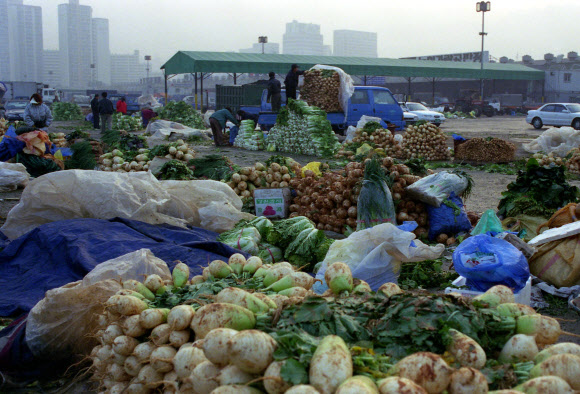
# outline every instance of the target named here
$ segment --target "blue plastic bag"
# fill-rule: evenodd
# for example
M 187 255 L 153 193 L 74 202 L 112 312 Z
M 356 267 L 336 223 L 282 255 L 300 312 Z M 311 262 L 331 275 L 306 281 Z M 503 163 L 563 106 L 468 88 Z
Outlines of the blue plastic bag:
M 470 289 L 484 292 L 495 285 L 504 285 L 513 289 L 515 294 L 525 287 L 530 275 L 528 261 L 519 250 L 507 241 L 484 234 L 480 234 L 466 239 L 457 248 L 453 254 L 454 269 L 462 276 L 466 278 L 466 284 Z
M 232 145 L 234 143 L 237 136 L 239 132 L 239 128 L 238 126 L 234 126 L 230 128 L 229 141 Z
M 455 141 L 459 141 L 459 142 L 463 141 L 467 141 L 467 139 L 457 134 L 453 134 L 452 137 Z
M 433 240 L 440 234 L 456 234 L 462 232 L 467 232 L 471 230 L 471 224 L 464 209 L 464 205 L 461 198 L 457 197 L 452 191 L 448 199 L 444 200 L 440 207 L 436 207 L 428 205 L 426 206 L 428 215 L 429 225 L 428 239 Z M 445 204 L 449 201 L 451 205 L 455 204 L 460 209 L 459 213 L 454 207 Z

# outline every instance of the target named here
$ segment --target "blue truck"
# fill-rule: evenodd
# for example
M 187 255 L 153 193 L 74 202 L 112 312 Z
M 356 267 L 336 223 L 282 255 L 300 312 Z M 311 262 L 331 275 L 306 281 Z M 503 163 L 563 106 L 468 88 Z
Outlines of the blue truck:
M 118 101 L 123 97 L 125 97 L 127 105 L 127 114 L 130 115 L 136 112 L 140 112 L 140 107 L 138 102 L 138 98 L 142 95 L 139 93 L 127 93 L 125 94 L 116 92 L 118 93 L 109 94 L 108 98 L 111 100 L 115 108 Z
M 386 128 L 390 126 L 399 131 L 405 127 L 403 112 L 397 101 L 389 89 L 383 87 L 365 86 L 355 86 L 355 92 L 349 100 L 347 113 L 342 112 L 328 113 L 327 117 L 336 132 L 343 133 L 350 126 L 355 126 L 363 115 L 377 117 L 381 119 L 381 125 Z M 251 106 L 242 106 L 241 109 L 247 112 L 259 115 L 259 123 L 263 131 L 266 131 L 273 127 L 276 121 L 277 114 L 271 111 L 271 103 L 267 103 L 267 90 L 263 90 L 261 103 L 261 107 Z M 286 100 L 285 90 L 282 90 L 282 100 L 283 106 Z

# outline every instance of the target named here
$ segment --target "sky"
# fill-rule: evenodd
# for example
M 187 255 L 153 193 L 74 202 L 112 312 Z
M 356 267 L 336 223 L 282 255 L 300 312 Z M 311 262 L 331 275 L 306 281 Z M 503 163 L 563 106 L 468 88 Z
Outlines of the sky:
M 179 50 L 204 51 L 235 51 L 252 46 L 259 36 L 266 35 L 270 42 L 282 43 L 286 23 L 296 20 L 300 22 L 320 24 L 325 44 L 332 45 L 332 31 L 339 29 L 347 29 L 378 32 L 378 56 L 394 58 L 480 51 L 481 14 L 475 11 L 475 0 L 409 0 L 405 1 L 383 0 L 208 0 L 80 0 L 81 4 L 93 7 L 93 17 L 108 18 L 110 27 L 110 47 L 112 53 L 132 53 L 135 49 L 153 57 L 152 66 L 159 67 Z M 491 11 L 485 14 L 485 29 L 488 34 L 485 41 L 485 47 L 495 59 L 504 56 L 521 59 L 523 55 L 529 54 L 535 59 L 542 59 L 545 53 L 566 54 L 570 51 L 580 52 L 578 33 L 579 0 L 491 0 Z M 43 6 L 44 49 L 58 49 L 58 21 L 57 6 L 69 0 L 24 0 L 25 4 Z

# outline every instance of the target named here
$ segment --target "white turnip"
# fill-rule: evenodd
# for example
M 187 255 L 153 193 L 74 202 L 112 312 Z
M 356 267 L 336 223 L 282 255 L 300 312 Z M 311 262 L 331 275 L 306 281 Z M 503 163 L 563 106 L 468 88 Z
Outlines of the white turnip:
M 391 282 L 387 282 L 380 286 L 377 292 L 382 292 L 385 296 L 390 297 L 398 294 L 402 294 L 403 292 L 397 284 Z
M 135 356 L 128 356 L 125 360 L 124 364 L 124 368 L 126 373 L 131 376 L 137 376 L 142 366 L 142 365 Z
M 461 366 L 470 367 L 480 369 L 484 367 L 487 361 L 485 352 L 481 346 L 474 340 L 468 336 L 454 329 L 450 329 L 448 333 L 450 340 L 447 350 L 454 356 Z
M 165 323 L 158 326 L 153 329 L 150 336 L 150 340 L 157 346 L 163 345 L 169 342 L 169 337 L 172 331 L 170 325 Z
M 568 342 L 565 342 L 552 345 L 539 352 L 534 359 L 535 364 L 538 364 L 550 357 L 559 354 L 571 354 L 575 355 L 580 356 L 580 345 L 573 343 Z
M 133 357 L 134 355 L 139 362 L 140 363 L 148 363 L 151 355 L 152 351 L 156 349 L 157 347 L 154 343 L 150 342 L 144 342 L 139 344 L 138 344 L 133 351 Z
M 229 257 L 228 264 L 236 275 L 241 275 L 243 271 L 244 266 L 246 263 L 246 259 L 243 255 L 239 253 L 236 253 Z
M 190 305 L 178 305 L 171 309 L 167 317 L 167 323 L 171 326 L 172 330 L 184 330 L 189 327 L 195 311 Z
M 217 378 L 219 374 L 220 369 L 212 363 L 208 361 L 205 361 L 196 366 L 191 375 L 189 379 L 196 393 L 211 393 L 212 390 L 216 389 L 219 385 L 217 382 Z
M 267 304 L 252 294 L 242 289 L 233 287 L 227 287 L 219 292 L 216 297 L 216 302 L 237 305 L 247 309 L 256 314 L 267 312 L 270 308 Z
M 189 280 L 190 271 L 189 266 L 181 262 L 178 262 L 172 271 L 173 287 L 180 288 L 187 284 Z
M 534 378 L 516 387 L 515 390 L 529 394 L 573 394 L 574 392 L 568 383 L 562 378 L 555 376 L 544 376 L 542 377 Z
M 228 342 L 228 347 L 230 354 L 230 362 L 242 370 L 249 373 L 262 373 L 269 365 L 273 360 L 273 354 L 277 346 L 276 341 L 269 335 L 261 331 L 251 329 L 242 331 L 232 337 Z
M 306 385 L 302 384 L 303 385 L 297 385 L 290 388 L 285 394 L 320 394 L 320 391 L 319 391 L 314 387 L 310 385 Z
M 330 335 L 323 338 L 313 355 L 309 369 L 309 378 L 311 385 L 323 394 L 329 394 L 334 393 L 340 384 L 352 376 L 353 372 L 353 365 L 350 351 L 343 339 L 335 335 Z
M 230 363 L 230 355 L 228 349 L 228 341 L 235 336 L 238 332 L 237 330 L 226 328 L 217 328 L 210 331 L 204 338 L 201 344 L 203 350 L 206 358 L 218 367 L 222 367 Z
M 150 359 L 150 365 L 157 371 L 163 373 L 170 372 L 173 368 L 173 359 L 177 352 L 173 347 L 169 346 L 160 346 L 154 350 L 151 354 Z
M 228 277 L 233 271 L 231 267 L 225 262 L 220 260 L 215 260 L 210 263 L 209 267 L 209 271 L 210 275 L 219 279 Z
M 196 347 L 182 347 L 176 354 L 173 360 L 174 368 L 179 378 L 183 379 L 189 376 L 198 365 L 207 360 L 204 354 L 203 350 Z
M 176 331 L 171 331 L 171 332 L 169 336 L 169 344 L 174 347 L 176 348 L 180 348 L 180 347 L 188 342 L 190 338 L 191 331 L 188 329 L 184 330 Z
M 110 324 L 104 331 L 102 335 L 102 339 L 105 345 L 111 345 L 116 337 L 123 335 L 123 331 L 121 326 L 117 324 Z
M 558 321 L 550 317 L 538 314 L 534 315 L 524 315 L 517 318 L 516 323 L 516 333 L 534 336 L 537 344 L 540 345 L 552 344 L 556 343 L 561 333 L 561 330 Z
M 247 309 L 233 304 L 217 303 L 213 303 L 199 308 L 194 315 L 191 323 L 191 327 L 194 331 L 197 339 L 203 339 L 208 332 L 216 328 L 231 328 L 237 330 L 242 330 L 254 328 L 256 320 L 253 313 Z
M 377 387 L 373 380 L 365 376 L 353 376 L 342 383 L 338 388 L 334 394 L 380 394 Z
M 486 377 L 478 370 L 470 367 L 462 367 L 452 373 L 450 383 L 448 388 L 449 394 L 486 394 L 488 391 L 488 385 Z
M 281 376 L 281 369 L 285 362 L 286 361 L 275 361 L 270 364 L 266 370 L 264 374 L 264 379 L 263 383 L 265 389 L 268 394 L 282 394 L 286 392 L 291 386 L 291 385 L 284 381 Z
M 146 330 L 140 323 L 140 315 L 133 315 L 127 317 L 122 324 L 123 328 L 124 335 L 132 337 L 137 338 L 145 334 Z
M 245 384 L 255 379 L 257 375 L 250 374 L 241 370 L 237 366 L 233 365 L 228 365 L 221 369 L 217 378 L 218 383 L 219 382 L 220 386 L 238 384 Z M 267 382 L 265 380 L 264 384 Z
M 344 291 L 352 291 L 353 286 L 353 282 L 352 273 L 349 266 L 346 263 L 336 262 L 328 266 L 324 276 L 327 286 L 332 290 L 334 294 L 338 294 Z
M 402 393 L 409 394 L 425 394 L 427 393 L 424 388 L 418 385 L 414 382 L 406 378 L 393 376 L 378 381 L 377 383 L 379 390 L 380 394 L 398 394 Z
M 575 390 L 580 390 L 580 356 L 569 354 L 557 354 L 546 359 L 534 367 L 530 372 L 530 378 L 534 378 L 544 376 L 557 376 L 563 379 Z
M 509 339 L 505 344 L 497 360 L 503 363 L 513 363 L 531 361 L 535 358 L 538 353 L 538 347 L 533 337 L 522 334 L 516 334 Z
M 429 393 L 439 393 L 446 389 L 450 382 L 450 378 L 453 371 L 441 357 L 433 353 L 427 352 L 418 352 L 405 357 L 396 364 L 391 372 L 400 376 L 411 380 L 421 386 Z
M 135 348 L 139 343 L 135 338 L 123 335 L 116 337 L 113 342 L 112 347 L 114 352 L 120 355 L 127 356 L 131 355 Z
M 167 317 L 170 311 L 169 309 L 161 308 L 155 308 L 153 309 L 148 309 L 141 312 L 140 317 L 140 322 L 141 326 L 147 329 L 151 329 L 156 327 L 166 322 L 167 321 Z

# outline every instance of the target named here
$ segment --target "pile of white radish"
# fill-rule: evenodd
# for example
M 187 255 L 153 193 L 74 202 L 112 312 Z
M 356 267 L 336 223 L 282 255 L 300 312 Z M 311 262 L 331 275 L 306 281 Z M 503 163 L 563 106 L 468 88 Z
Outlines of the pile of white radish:
M 168 154 L 164 156 L 166 159 L 183 161 L 183 162 L 187 163 L 191 160 L 195 158 L 196 152 L 186 143 L 180 139 L 175 142 L 174 144 L 170 144 L 168 150 Z
M 148 171 L 151 162 L 149 159 L 149 150 L 143 148 L 138 150 L 138 154 L 133 160 L 129 161 L 124 153 L 120 150 L 116 149 L 111 152 L 101 155 L 99 160 L 100 164 L 100 170 L 110 172 L 133 172 Z
M 100 344 L 91 352 L 93 377 L 107 393 L 266 393 L 270 394 L 295 393 L 349 394 L 354 393 L 486 393 L 489 389 L 487 379 L 481 371 L 487 363 L 486 352 L 475 340 L 456 330 L 450 329 L 446 357 L 426 351 L 414 353 L 398 361 L 391 369 L 387 378 L 377 379 L 356 375 L 349 344 L 335 334 L 321 338 L 308 367 L 308 383 L 294 386 L 282 378 L 285 360 L 274 360 L 278 343 L 268 334 L 256 329 L 256 316 L 299 303 L 311 294 L 314 278 L 308 274 L 297 271 L 288 263 L 265 264 L 257 257 L 246 258 L 240 254 L 233 254 L 228 261 L 215 260 L 203 269 L 202 275 L 191 277 L 188 266 L 182 263 L 176 264 L 170 281 L 163 281 L 158 275 L 149 275 L 143 282 L 128 280 L 123 283 L 123 288 L 106 302 L 105 314 L 97 316 L 101 329 L 97 334 Z M 554 344 L 561 333 L 557 320 L 538 314 L 530 307 L 514 303 L 514 294 L 506 286 L 495 286 L 473 301 L 474 305 L 485 304 L 504 316 L 515 319 L 517 334 L 507 341 L 499 357 L 501 363 L 535 362 L 528 381 L 515 388 L 521 392 L 537 392 L 572 393 L 580 388 L 580 345 L 569 343 Z M 253 292 L 235 287 L 225 287 L 212 298 L 213 302 L 195 308 L 187 303 L 168 309 L 152 307 L 152 301 L 168 290 L 241 275 L 263 279 L 263 287 Z M 330 265 L 325 272 L 325 281 L 330 289 L 322 296 L 328 300 L 372 291 L 367 283 L 353 278 L 348 265 L 338 262 Z M 388 297 L 404 293 L 395 283 L 386 283 L 378 289 Z

